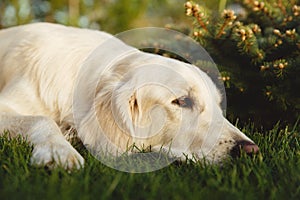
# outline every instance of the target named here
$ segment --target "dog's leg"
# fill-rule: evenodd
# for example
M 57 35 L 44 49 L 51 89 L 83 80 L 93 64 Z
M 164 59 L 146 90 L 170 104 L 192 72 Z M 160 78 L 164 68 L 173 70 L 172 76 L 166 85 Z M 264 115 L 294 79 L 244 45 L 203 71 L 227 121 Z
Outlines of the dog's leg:
M 62 166 L 67 169 L 70 169 L 83 167 L 84 161 L 82 157 L 71 145 L 64 137 L 56 123 L 51 119 L 47 117 L 41 116 L 25 116 L 19 115 L 11 109 L 4 105 L 0 105 L 0 134 L 1 136 L 6 129 L 9 133 L 9 137 L 15 137 L 20 134 L 28 141 L 33 145 L 33 151 L 31 160 L 32 164 L 43 166 L 43 165 L 51 167 Z

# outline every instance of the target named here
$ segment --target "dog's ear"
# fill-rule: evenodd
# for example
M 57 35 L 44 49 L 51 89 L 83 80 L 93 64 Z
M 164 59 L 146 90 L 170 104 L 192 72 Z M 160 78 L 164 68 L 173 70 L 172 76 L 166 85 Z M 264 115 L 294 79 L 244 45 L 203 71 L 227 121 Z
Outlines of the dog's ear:
M 139 115 L 141 114 L 140 109 L 140 107 L 136 90 L 128 83 L 125 83 L 121 85 L 123 86 L 117 88 L 114 92 L 111 99 L 111 106 L 113 113 L 114 120 L 122 130 L 130 134 L 134 134 L 135 128 L 134 130 L 135 124 L 136 123 L 138 123 Z
M 139 113 L 139 105 L 137 97 L 137 93 L 135 91 L 130 98 L 129 101 L 130 114 L 129 112 L 130 116 L 131 114 L 131 119 L 133 124 L 136 124 L 138 119 Z

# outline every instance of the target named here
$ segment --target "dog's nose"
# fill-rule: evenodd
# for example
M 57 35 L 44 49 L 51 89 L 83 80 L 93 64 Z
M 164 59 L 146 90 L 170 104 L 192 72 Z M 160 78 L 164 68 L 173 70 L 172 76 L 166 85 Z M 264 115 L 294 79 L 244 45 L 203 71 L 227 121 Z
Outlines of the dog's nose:
M 255 144 L 251 142 L 247 141 L 238 141 L 236 145 L 233 147 L 231 151 L 231 155 L 232 157 L 236 157 L 240 155 L 241 151 L 243 151 L 249 155 L 258 153 L 259 149 L 259 147 Z

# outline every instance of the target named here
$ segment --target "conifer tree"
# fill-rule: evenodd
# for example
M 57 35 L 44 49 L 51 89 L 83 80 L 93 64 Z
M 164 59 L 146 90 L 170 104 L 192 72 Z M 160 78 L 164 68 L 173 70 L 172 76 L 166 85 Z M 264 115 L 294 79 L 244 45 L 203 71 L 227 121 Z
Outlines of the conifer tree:
M 185 7 L 186 15 L 194 19 L 192 35 L 210 54 L 213 58 L 221 71 L 222 78 L 227 88 L 227 96 L 229 100 L 229 109 L 239 117 L 245 119 L 250 118 L 260 124 L 269 125 L 279 120 L 287 119 L 291 122 L 299 118 L 300 104 L 300 8 L 298 0 L 236 0 L 235 3 L 230 5 L 219 13 L 215 13 L 204 5 L 189 1 L 185 3 Z

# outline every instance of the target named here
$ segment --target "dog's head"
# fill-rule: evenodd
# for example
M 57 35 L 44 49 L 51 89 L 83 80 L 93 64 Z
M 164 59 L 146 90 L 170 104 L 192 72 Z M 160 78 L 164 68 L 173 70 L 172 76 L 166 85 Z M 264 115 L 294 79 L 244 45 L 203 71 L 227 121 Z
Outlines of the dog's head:
M 155 55 L 140 52 L 136 52 L 115 64 L 102 74 L 96 89 L 94 106 L 85 117 L 81 124 L 81 137 L 85 143 L 94 148 L 101 146 L 110 151 L 115 148 L 120 152 L 124 152 L 133 144 L 140 149 L 144 148 L 154 151 L 167 151 L 172 155 L 182 159 L 189 158 L 198 160 L 204 158 L 212 162 L 219 162 L 232 153 L 237 152 L 240 148 L 249 153 L 258 151 L 258 147 L 246 136 L 225 119 L 221 107 L 222 97 L 217 88 L 207 74 L 192 65 Z

